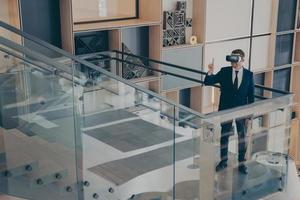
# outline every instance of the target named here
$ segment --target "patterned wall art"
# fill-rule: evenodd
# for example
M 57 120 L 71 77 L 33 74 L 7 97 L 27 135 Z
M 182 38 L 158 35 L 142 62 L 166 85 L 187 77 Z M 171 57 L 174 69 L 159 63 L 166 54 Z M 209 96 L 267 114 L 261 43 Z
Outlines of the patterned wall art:
M 129 62 L 131 62 L 129 63 L 122 63 L 123 67 L 122 68 L 122 74 L 124 79 L 130 79 L 139 78 L 147 76 L 151 74 L 151 72 L 145 68 L 138 66 L 139 65 L 145 66 L 145 64 L 139 59 L 131 56 L 125 55 L 124 56 L 124 60 Z M 125 53 L 132 54 L 131 50 L 123 43 L 122 46 L 123 46 L 123 50 Z M 131 64 L 130 63 L 136 63 L 138 65 Z
M 163 16 L 163 46 L 166 47 L 170 46 L 181 45 L 186 43 L 186 30 L 192 28 L 192 18 L 186 18 L 187 13 L 187 2 L 185 1 L 178 1 L 177 4 L 176 9 L 172 11 L 164 11 Z

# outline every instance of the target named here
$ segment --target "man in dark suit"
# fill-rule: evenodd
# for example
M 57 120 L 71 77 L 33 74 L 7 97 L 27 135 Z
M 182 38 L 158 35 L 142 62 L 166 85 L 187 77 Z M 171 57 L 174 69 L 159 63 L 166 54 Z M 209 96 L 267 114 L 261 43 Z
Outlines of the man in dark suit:
M 205 85 L 213 85 L 218 83 L 221 87 L 221 91 L 219 107 L 219 111 L 236 107 L 252 103 L 254 102 L 254 88 L 253 73 L 250 71 L 244 68 L 245 53 L 241 49 L 237 49 L 232 51 L 232 55 L 238 58 L 240 58 L 234 62 L 231 62 L 231 66 L 227 67 L 223 67 L 215 76 L 213 73 L 214 67 L 213 63 L 208 66 L 209 70 L 205 78 Z M 246 119 L 238 119 L 236 123 L 238 135 L 239 149 L 238 155 L 239 167 L 239 171 L 244 174 L 247 174 L 247 168 L 244 163 L 245 162 L 246 146 Z M 232 126 L 232 121 L 224 123 L 221 124 L 221 149 L 220 155 L 221 159 L 220 163 L 216 167 L 216 171 L 219 171 L 227 167 L 228 153 L 228 147 L 229 137 L 233 135 Z

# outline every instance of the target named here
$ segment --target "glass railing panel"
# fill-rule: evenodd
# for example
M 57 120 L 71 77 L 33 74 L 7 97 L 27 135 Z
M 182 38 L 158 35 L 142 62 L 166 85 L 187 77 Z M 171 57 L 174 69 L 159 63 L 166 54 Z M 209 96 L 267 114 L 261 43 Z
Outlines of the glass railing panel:
M 175 131 L 182 136 L 182 137 L 175 140 L 175 162 L 174 193 L 174 199 L 203 199 L 200 194 L 201 182 L 200 176 L 201 170 L 208 162 L 203 163 L 200 150 L 202 147 L 204 137 L 203 133 L 204 129 L 203 119 L 196 115 L 184 109 L 177 108 L 176 112 Z M 214 180 L 205 179 L 205 183 Z
M 173 196 L 189 195 L 185 193 L 180 190 L 188 185 L 195 189 L 190 195 L 199 195 L 200 198 L 208 198 L 210 192 L 215 194 L 210 197 L 219 199 L 234 198 L 249 198 L 249 195 L 255 195 L 259 198 L 275 193 L 284 189 L 285 181 L 284 181 L 286 166 L 279 167 L 279 169 L 272 171 L 268 165 L 267 169 L 269 176 L 264 179 L 253 179 L 265 170 L 264 165 L 254 159 L 263 159 L 260 157 L 270 157 L 268 163 L 272 159 L 276 160 L 281 159 L 282 163 L 286 158 L 288 147 L 290 110 L 291 100 L 292 96 L 284 92 L 259 86 L 256 87 L 263 91 L 263 96 L 258 95 L 256 103 L 235 109 L 222 112 L 216 112 L 206 116 L 208 122 L 213 123 L 205 129 L 201 129 L 193 127 L 191 121 L 196 120 L 201 125 L 201 119 L 196 114 L 194 118 L 188 109 L 180 109 L 176 107 L 175 116 L 175 132 L 178 133 L 182 129 L 192 140 L 192 144 L 184 150 L 194 149 L 193 154 L 189 159 L 194 161 L 187 168 L 197 167 L 197 161 L 202 166 L 194 175 L 198 173 L 200 180 L 206 180 L 198 182 L 188 178 L 192 173 L 185 173 L 180 164 L 181 160 L 175 156 L 181 157 L 181 153 L 176 150 L 176 144 L 174 149 L 175 159 L 175 168 L 174 185 Z M 228 165 L 226 173 L 219 174 L 215 172 L 216 165 L 219 161 L 220 152 L 221 132 L 221 123 L 228 127 L 228 132 L 232 132 L 232 127 L 228 125 L 228 121 L 238 121 L 238 124 L 246 124 L 245 118 L 252 120 L 243 138 L 247 138 L 247 142 L 240 139 L 242 142 L 239 141 L 237 134 L 233 137 L 230 137 L 229 147 L 230 155 L 228 158 Z M 246 179 L 239 175 L 239 164 L 237 161 L 239 153 L 238 149 L 249 144 L 253 149 L 249 152 L 244 153 L 247 160 L 246 164 L 251 174 Z M 271 190 L 262 191 L 267 188 L 255 188 L 260 184 L 273 186 Z M 280 98 L 271 98 L 276 92 Z M 197 187 L 203 188 L 197 191 Z M 114 56 L 112 53 L 106 55 Z M 200 141 L 196 139 L 199 135 Z M 176 138 L 175 143 L 179 140 Z M 178 145 L 180 150 L 180 142 Z M 241 125 L 234 125 L 236 127 Z
M 83 88 L 81 120 L 82 129 L 83 158 L 83 178 L 89 186 L 84 189 L 84 198 L 89 199 L 94 196 L 98 196 L 105 199 L 173 199 L 173 159 L 174 161 L 173 143 L 174 139 L 183 136 L 174 132 L 174 114 L 175 110 L 174 105 L 167 103 L 162 100 L 140 90 L 108 77 L 100 73 L 98 77 L 94 79 L 93 85 L 89 85 Z
M 48 200 L 59 199 L 79 199 L 78 178 L 80 173 L 77 173 L 76 160 L 75 126 L 73 88 L 73 82 L 42 68 L 35 64 L 37 60 L 32 60 L 27 57 L 23 59 L 13 56 L 15 55 L 19 56 L 21 54 L 8 48 L 5 48 L 4 54 L 9 56 L 15 66 L 18 66 L 17 70 L 10 70 L 5 73 L 0 73 L 0 90 L 1 94 L 0 131 L 1 142 L 0 165 L 0 188 L 1 192 L 9 195 L 27 199 L 33 199 L 38 200 L 43 199 Z M 38 62 L 46 66 L 46 63 Z
M 200 180 L 214 180 L 202 190 L 200 189 L 200 195 L 205 195 L 209 199 L 258 199 L 284 191 L 286 187 L 286 179 L 288 164 L 288 149 L 290 126 L 292 99 L 292 94 L 256 103 L 238 108 L 207 115 L 205 121 L 210 123 L 204 132 L 212 134 L 213 140 L 207 140 L 205 145 L 200 145 L 200 159 L 203 146 L 207 147 L 205 155 L 203 154 L 206 164 L 211 163 L 210 167 L 200 169 Z M 257 119 L 262 116 L 262 127 L 257 126 Z
M 18 52 L 19 56 L 27 57 L 31 58 L 34 62 L 39 62 L 40 67 L 45 68 L 49 70 L 56 70 L 57 73 L 65 73 L 72 74 L 72 67 L 73 61 L 59 51 L 57 51 L 57 47 L 52 46 L 46 42 L 39 39 L 33 36 L 14 28 L 15 27 L 9 27 L 13 29 L 11 30 L 7 29 L 6 24 L 0 23 L 1 26 L 0 29 L 2 39 L 8 39 L 3 47 L 8 44 L 12 49 L 15 46 L 10 43 L 14 43 L 23 47 L 29 49 L 34 52 L 38 52 L 41 58 L 39 59 L 33 59 L 29 53 L 23 54 L 25 53 Z M 55 66 L 48 66 L 41 62 L 40 63 L 41 59 L 51 59 L 57 63 Z M 9 70 L 16 70 L 18 66 L 14 66 Z

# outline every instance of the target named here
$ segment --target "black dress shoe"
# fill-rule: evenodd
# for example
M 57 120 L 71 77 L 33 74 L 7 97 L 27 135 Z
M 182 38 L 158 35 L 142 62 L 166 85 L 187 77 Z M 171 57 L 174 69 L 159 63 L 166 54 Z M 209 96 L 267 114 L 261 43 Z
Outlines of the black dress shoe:
M 216 172 L 218 172 L 226 168 L 227 168 L 227 163 L 223 161 L 221 161 L 216 167 Z
M 244 175 L 248 174 L 248 170 L 246 166 L 244 165 L 240 165 L 238 168 L 240 173 L 242 174 L 246 174 Z

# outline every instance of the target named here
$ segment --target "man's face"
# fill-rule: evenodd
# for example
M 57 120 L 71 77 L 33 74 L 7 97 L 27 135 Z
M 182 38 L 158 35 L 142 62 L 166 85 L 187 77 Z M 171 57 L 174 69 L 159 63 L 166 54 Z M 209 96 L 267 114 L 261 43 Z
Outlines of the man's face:
M 244 58 L 241 58 L 240 62 L 232 62 L 231 65 L 233 69 L 238 70 L 242 67 L 243 67 L 244 62 Z

